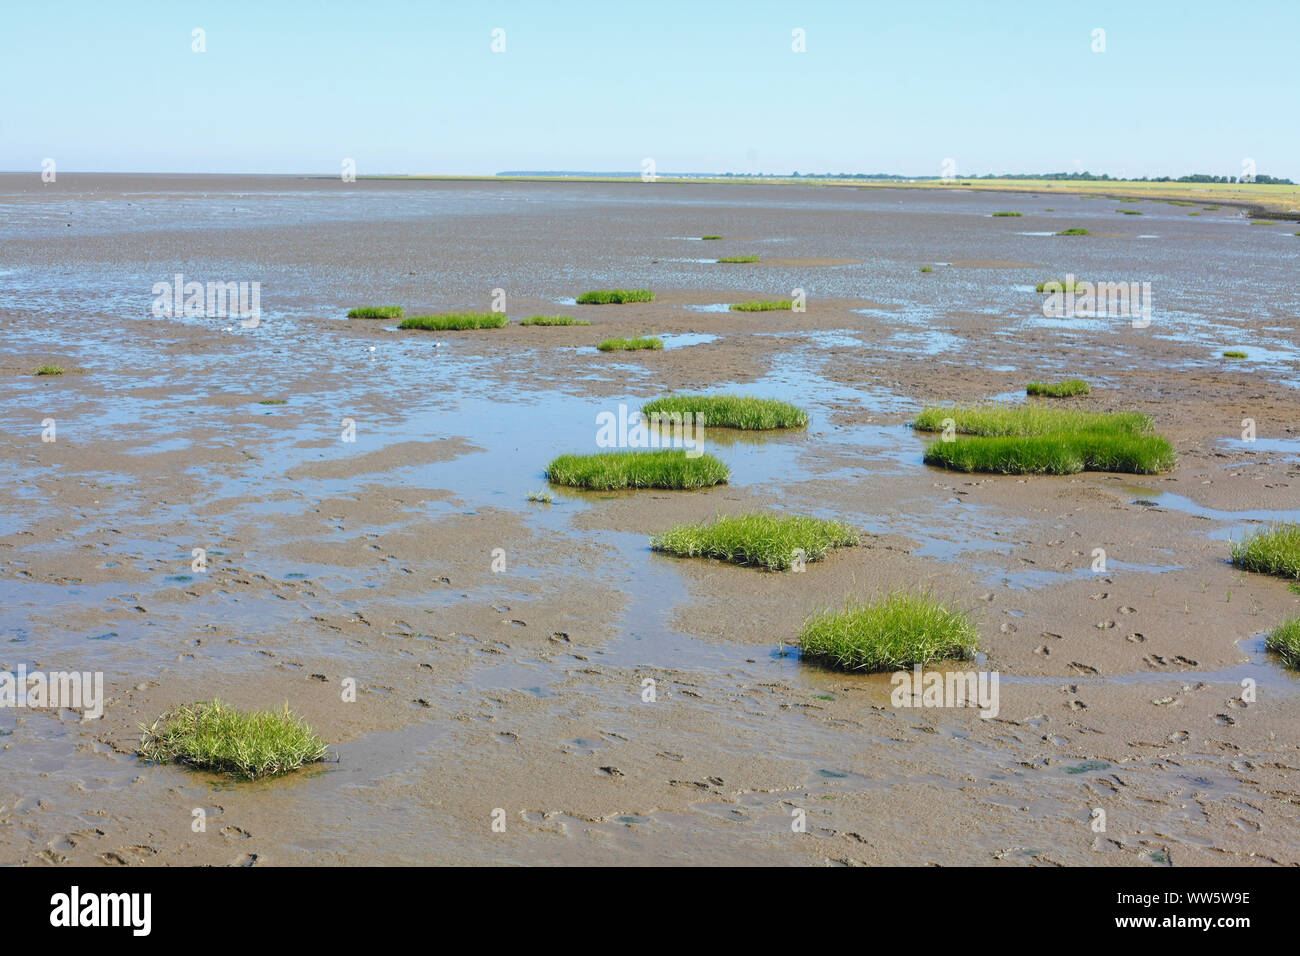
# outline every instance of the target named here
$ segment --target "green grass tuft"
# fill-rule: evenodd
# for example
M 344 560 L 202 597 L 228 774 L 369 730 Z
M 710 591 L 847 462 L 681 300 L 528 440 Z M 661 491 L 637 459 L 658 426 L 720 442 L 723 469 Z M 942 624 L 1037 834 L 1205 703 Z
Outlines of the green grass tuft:
M 577 320 L 568 316 L 544 316 L 538 315 L 523 319 L 519 324 L 523 326 L 589 326 L 590 322 L 586 320 Z
M 1050 280 L 1040 283 L 1036 287 L 1036 291 L 1042 293 L 1044 292 L 1053 293 L 1058 291 L 1063 292 L 1084 292 L 1084 287 L 1082 281 L 1076 278 L 1072 284 L 1068 277 L 1066 279 L 1056 280 Z
M 527 495 L 527 501 L 531 503 L 553 504 L 554 498 L 550 492 L 544 490 L 542 491 L 529 492 Z
M 1236 359 L 1245 359 L 1249 356 L 1246 352 L 1239 350 L 1225 350 L 1222 354 L 1223 358 Z
M 649 290 L 607 290 L 591 291 L 584 293 L 577 298 L 577 303 L 585 305 L 619 304 L 654 301 L 654 294 Z
M 942 432 L 944 419 L 953 418 L 955 432 L 983 436 L 1035 436 L 1058 432 L 1101 431 L 1113 433 L 1139 435 L 1151 430 L 1154 424 L 1148 416 L 1135 412 L 1105 413 L 1058 409 L 1040 405 L 1006 405 L 993 404 L 976 406 L 930 406 L 923 409 L 912 422 L 913 428 L 920 431 Z
M 719 427 L 752 430 L 799 428 L 808 425 L 808 414 L 801 409 L 784 401 L 743 396 L 675 395 L 654 400 L 642 406 L 641 412 L 648 417 L 657 413 L 662 421 L 671 416 L 688 414 L 707 427 Z
M 1057 409 L 1042 405 L 1010 406 L 993 405 L 969 407 L 927 407 L 911 424 L 920 431 L 942 431 L 944 419 L 953 419 L 954 432 L 974 437 L 934 442 L 925 450 L 924 463 L 958 471 L 1006 474 L 1071 474 L 1086 470 L 1146 474 L 1168 470 L 1177 463 L 1173 447 L 1165 438 L 1149 433 L 1153 426 L 1150 417 L 1136 412 L 1102 413 Z
M 1090 393 L 1090 387 L 1087 382 L 1079 379 L 1072 379 L 1054 383 L 1029 383 L 1026 387 L 1026 395 L 1050 397 L 1067 397 Z
M 935 270 L 930 266 L 924 266 L 920 268 L 920 273 L 931 273 Z
M 759 256 L 755 255 L 743 255 L 737 256 L 722 257 L 715 261 L 719 264 L 731 264 L 754 263 L 759 262 Z
M 789 569 L 800 551 L 804 560 L 809 562 L 821 560 L 833 548 L 857 545 L 860 537 L 854 529 L 844 523 L 802 516 L 753 513 L 735 516 L 721 516 L 710 522 L 677 525 L 650 539 L 652 550 L 667 552 L 680 557 L 709 557 L 741 565 L 756 566 L 778 571 Z
M 1094 433 L 1031 435 L 1029 436 L 970 437 L 932 443 L 925 452 L 924 463 L 956 471 L 1014 475 L 1025 474 L 1073 474 L 1085 471 L 1140 474 L 1155 474 L 1173 467 L 1177 460 L 1171 444 L 1161 436 Z
M 399 324 L 398 329 L 411 329 L 431 331 L 451 331 L 502 328 L 508 324 L 508 317 L 503 313 L 449 313 L 434 315 L 416 316 L 405 319 Z
M 597 346 L 599 351 L 636 350 L 660 350 L 664 347 L 662 340 L 656 337 L 641 337 L 637 338 L 613 338 L 602 341 Z
M 1070 228 L 1057 233 L 1054 235 L 1061 236 L 1082 236 L 1091 235 L 1088 229 L 1075 227 L 1077 228 Z
M 706 240 L 720 240 L 725 238 L 721 235 L 712 234 L 714 235 L 705 235 L 700 238 Z
M 1143 215 L 1144 213 L 1138 210 L 1132 210 L 1120 209 L 1115 211 L 1125 215 Z
M 401 318 L 404 313 L 403 307 L 395 305 L 383 306 L 363 307 L 351 309 L 347 314 L 347 319 L 390 319 Z
M 1230 561 L 1244 570 L 1275 575 L 1300 580 L 1300 523 L 1284 522 L 1258 532 L 1242 541 L 1231 544 Z
M 807 660 L 837 669 L 872 672 L 897 670 L 947 659 L 971 659 L 978 648 L 978 631 L 964 612 L 950 608 L 928 592 L 893 592 L 877 602 L 865 604 L 850 600 L 842 609 L 817 614 L 805 623 L 799 641 L 803 656 Z
M 715 457 L 705 454 L 692 458 L 683 450 L 665 450 L 610 452 L 582 455 L 561 455 L 550 463 L 546 471 L 546 478 L 555 484 L 595 490 L 612 490 L 646 488 L 693 489 L 706 487 L 728 482 L 730 474 L 726 466 Z
M 773 300 L 771 301 L 759 301 L 731 304 L 730 311 L 744 312 L 789 311 L 793 309 L 793 300 Z
M 288 400 L 280 399 L 265 399 L 259 401 L 258 404 L 270 406 L 275 405 L 273 406 L 286 405 Z
M 992 214 L 993 218 L 1002 217 L 1021 217 L 1023 213 L 1012 211 L 1000 211 Z
M 177 762 L 198 768 L 249 779 L 285 773 L 305 764 L 325 760 L 329 749 L 305 723 L 292 714 L 287 705 L 280 711 L 242 713 L 219 700 L 181 706 L 169 711 L 148 727 L 143 726 L 139 755 L 144 760 L 159 763 Z
M 43 365 L 36 369 L 35 376 L 51 376 L 64 374 L 64 370 L 61 366 L 53 365 Z
M 1300 617 L 1294 617 L 1275 628 L 1268 636 L 1265 643 L 1266 649 L 1275 652 L 1280 656 L 1287 667 L 1293 669 L 1300 669 Z

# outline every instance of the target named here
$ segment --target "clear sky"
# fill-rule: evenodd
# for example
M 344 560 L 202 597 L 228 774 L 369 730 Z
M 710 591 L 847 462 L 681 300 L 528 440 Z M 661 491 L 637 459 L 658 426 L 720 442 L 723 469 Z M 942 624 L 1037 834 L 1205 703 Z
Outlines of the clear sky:
M 335 173 L 352 157 L 359 173 L 491 173 L 503 170 L 636 170 L 650 156 L 659 172 L 872 172 L 937 175 L 950 157 L 958 174 L 1087 170 L 1120 175 L 1239 174 L 1248 157 L 1261 173 L 1300 180 L 1300 86 L 1289 47 L 1300 33 L 1300 0 L 1225 3 L 1200 0 L 890 2 L 537 2 L 357 0 L 346 2 L 6 2 L 0 21 L 0 170 L 38 170 L 47 156 L 62 170 Z M 192 52 L 194 29 L 205 30 L 206 53 Z M 795 29 L 806 31 L 806 53 L 792 51 Z M 505 53 L 491 51 L 496 28 L 505 30 Z M 1105 52 L 1093 52 L 1095 29 L 1105 30 Z

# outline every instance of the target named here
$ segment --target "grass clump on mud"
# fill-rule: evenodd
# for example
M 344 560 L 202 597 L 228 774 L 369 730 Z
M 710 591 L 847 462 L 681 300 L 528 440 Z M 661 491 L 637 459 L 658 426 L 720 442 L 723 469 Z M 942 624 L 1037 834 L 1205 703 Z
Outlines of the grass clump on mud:
M 586 305 L 621 304 L 654 301 L 654 293 L 649 290 L 641 289 L 639 290 L 604 290 L 590 291 L 582 294 L 576 300 L 577 304 Z
M 1120 209 L 1115 211 L 1125 215 L 1143 215 L 1144 213 L 1139 210 Z
M 992 217 L 996 218 L 1001 217 L 1020 217 L 1024 214 L 1014 211 L 1000 211 L 992 214 Z
M 650 548 L 683 557 L 707 557 L 742 565 L 761 567 L 776 571 L 787 570 L 796 560 L 819 561 L 833 548 L 852 546 L 859 544 L 859 534 L 847 524 L 804 516 L 753 513 L 734 516 L 721 516 L 710 522 L 677 525 L 651 538 Z
M 1085 292 L 1082 281 L 1071 277 L 1060 280 L 1050 280 L 1037 284 L 1036 291 L 1040 293 L 1071 292 Z
M 700 238 L 703 240 L 720 240 L 724 238 L 722 235 L 716 234 L 712 234 L 708 235 L 705 235 Z
M 1248 356 L 1246 352 L 1239 350 L 1225 350 L 1222 354 L 1223 358 L 1236 359 L 1246 359 Z
M 1231 544 L 1230 561 L 1244 570 L 1275 575 L 1300 580 L 1300 523 L 1284 522 L 1256 533 L 1240 542 Z
M 1266 649 L 1275 652 L 1280 656 L 1287 667 L 1293 669 L 1300 669 L 1300 617 L 1293 617 L 1277 627 L 1268 636 L 1265 643 Z
M 922 431 L 945 431 L 945 421 L 950 421 L 952 434 L 930 445 L 925 452 L 924 463 L 957 471 L 1003 474 L 1072 474 L 1087 470 L 1151 475 L 1175 466 L 1177 457 L 1169 440 L 1152 433 L 1151 418 L 1136 412 L 1104 413 L 1057 409 L 1039 405 L 1019 406 L 990 405 L 969 407 L 929 407 L 920 412 L 912 427 Z
M 380 306 L 362 307 L 351 309 L 347 314 L 347 319 L 394 319 L 403 317 L 404 311 L 402 306 L 392 305 L 388 306 Z
M 755 263 L 760 261 L 759 256 L 755 255 L 742 255 L 738 256 L 731 256 L 719 258 L 715 261 L 719 264 L 734 264 Z
M 1078 379 L 1072 379 L 1054 383 L 1029 383 L 1026 387 L 1026 394 L 1032 396 L 1055 397 L 1066 397 L 1089 394 L 1090 386 L 1086 381 Z
M 793 300 L 773 300 L 769 301 L 759 301 L 730 304 L 730 311 L 746 312 L 787 311 L 792 310 L 794 305 Z
M 661 421 L 676 416 L 691 415 L 694 420 L 705 426 L 753 430 L 800 428 L 808 424 L 808 414 L 798 407 L 783 401 L 743 396 L 675 395 L 654 400 L 642 406 L 641 411 L 646 416 L 658 415 Z
M 663 350 L 663 341 L 656 337 L 639 337 L 637 338 L 613 338 L 604 340 L 597 345 L 598 350 L 603 352 L 623 350 L 635 351 L 640 350 Z
M 930 266 L 924 266 L 920 268 L 920 273 L 933 273 L 934 269 Z
M 553 460 L 546 469 L 546 478 L 554 484 L 596 490 L 612 490 L 650 488 L 673 489 L 695 489 L 726 483 L 730 478 L 729 470 L 719 459 L 707 454 L 690 458 L 685 450 L 665 450 L 609 452 L 581 455 L 562 455 Z
M 1064 230 L 1055 234 L 1058 236 L 1083 236 L 1090 235 L 1090 231 L 1085 228 L 1080 228 L 1077 227 Z
M 197 768 L 248 779 L 286 773 L 305 764 L 325 760 L 329 749 L 305 723 L 290 712 L 287 704 L 280 711 L 242 712 L 219 700 L 175 707 L 143 730 L 139 754 L 144 760 L 159 763 L 178 762 Z
M 520 326 L 589 326 L 590 322 L 586 320 L 577 320 L 568 316 L 546 316 L 538 315 L 526 318 L 520 321 Z
M 55 376 L 64 374 L 65 370 L 61 366 L 53 365 L 42 365 L 36 369 L 34 374 L 37 376 Z
M 965 613 L 946 605 L 929 592 L 896 591 L 873 603 L 847 602 L 843 608 L 815 615 L 805 623 L 798 642 L 805 660 L 837 669 L 871 672 L 897 670 L 947 659 L 971 659 L 978 648 L 978 631 Z
M 435 315 L 416 316 L 405 319 L 399 324 L 398 329 L 412 329 L 430 331 L 452 331 L 503 328 L 508 324 L 508 317 L 503 313 L 448 313 Z

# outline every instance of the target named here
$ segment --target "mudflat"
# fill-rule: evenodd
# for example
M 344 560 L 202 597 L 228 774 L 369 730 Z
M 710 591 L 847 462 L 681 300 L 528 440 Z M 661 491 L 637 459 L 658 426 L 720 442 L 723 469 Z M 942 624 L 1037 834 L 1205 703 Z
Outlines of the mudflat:
M 377 181 L 60 174 L 58 184 L 0 175 L 0 444 L 0 669 L 102 671 L 107 700 L 98 720 L 64 708 L 0 711 L 0 862 L 139 864 L 583 863 L 1236 865 L 1300 863 L 1300 681 L 1263 647 L 1263 635 L 1300 607 L 1284 580 L 1239 572 L 1227 562 L 1229 542 L 1273 521 L 1300 518 L 1300 358 L 1292 290 L 1300 248 L 1294 225 L 1250 226 L 1239 212 L 1149 203 L 1133 218 L 1094 198 L 937 191 L 651 184 Z M 1177 469 L 1160 475 L 990 476 L 944 472 L 921 463 L 929 437 L 906 424 L 925 404 L 1023 400 L 1026 382 L 1086 378 L 1093 390 L 1059 407 L 1147 412 L 1177 447 Z M 731 482 L 705 491 L 553 492 L 553 504 L 528 502 L 556 454 L 596 451 L 597 415 L 676 391 L 724 390 L 794 401 L 812 415 L 807 429 L 758 436 L 705 429 L 706 449 L 731 467 Z M 999 711 L 895 706 L 890 676 L 828 672 L 798 658 L 800 624 L 818 610 L 920 584 L 971 614 L 981 634 L 977 668 L 1000 675 Z M 216 697 L 259 710 L 289 703 L 333 747 L 333 761 L 253 784 L 138 760 L 139 728 L 175 704 Z M 764 507 L 850 522 L 863 539 L 794 574 L 654 554 L 647 538 L 672 525 Z M 1064 276 L 1152 285 L 1151 321 L 1045 316 L 1036 284 Z M 499 289 L 510 319 L 565 313 L 591 325 L 446 332 L 397 331 L 395 320 L 346 320 L 353 306 L 403 304 L 407 314 L 490 310 Z M 155 284 L 185 280 L 260 283 L 261 321 L 153 315 Z M 653 289 L 654 302 L 578 307 L 577 294 L 605 288 Z M 730 303 L 789 298 L 802 289 L 806 312 L 732 312 Z M 598 353 L 603 338 L 660 336 L 663 351 Z M 735 255 L 759 255 L 755 265 L 716 265 Z

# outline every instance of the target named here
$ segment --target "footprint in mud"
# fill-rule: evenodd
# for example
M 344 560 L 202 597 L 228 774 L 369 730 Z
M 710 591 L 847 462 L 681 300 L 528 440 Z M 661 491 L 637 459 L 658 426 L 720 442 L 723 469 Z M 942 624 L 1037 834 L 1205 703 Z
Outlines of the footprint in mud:
M 1078 662 L 1070 662 L 1070 667 L 1073 668 L 1082 674 L 1090 676 L 1095 676 L 1099 674 L 1099 670 L 1094 667 Z
M 1095 624 L 1096 629 L 1111 629 L 1116 626 L 1116 622 L 1112 620 L 1104 620 Z
M 235 861 L 232 865 L 236 867 L 251 867 L 257 865 L 261 858 L 259 854 L 255 853 L 249 853 L 242 856 Z
M 1069 702 L 1070 709 L 1076 712 L 1086 710 L 1088 706 L 1083 702 L 1077 699 Z
M 1133 632 L 1127 635 L 1126 640 L 1135 643 L 1143 643 L 1145 639 L 1144 635 L 1139 632 Z
M 1090 599 L 1095 600 L 1103 600 L 1109 598 L 1109 592 L 1098 592 L 1090 595 Z
M 1172 743 L 1184 743 L 1190 738 L 1190 734 L 1186 731 L 1178 731 L 1169 735 L 1167 739 Z
M 1124 615 L 1136 613 L 1136 609 L 1130 606 L 1124 605 L 1126 606 L 1121 606 L 1118 610 L 1118 614 Z
M 1232 726 L 1236 724 L 1236 720 L 1228 715 L 1226 714 L 1216 714 L 1214 718 L 1215 722 L 1222 726 Z
M 1162 667 L 1168 665 L 1168 660 L 1162 656 L 1157 654 L 1148 654 L 1143 659 L 1150 667 Z
M 1050 649 L 1045 645 L 1041 645 L 1034 649 L 1033 653 L 1044 656 L 1050 656 Z
M 1009 622 L 1003 622 L 1000 626 L 1001 633 L 1008 634 L 1014 633 L 1018 630 L 1015 625 Z
M 1254 770 L 1254 765 L 1248 760 L 1235 760 L 1230 762 L 1230 766 L 1236 773 L 1246 773 Z

